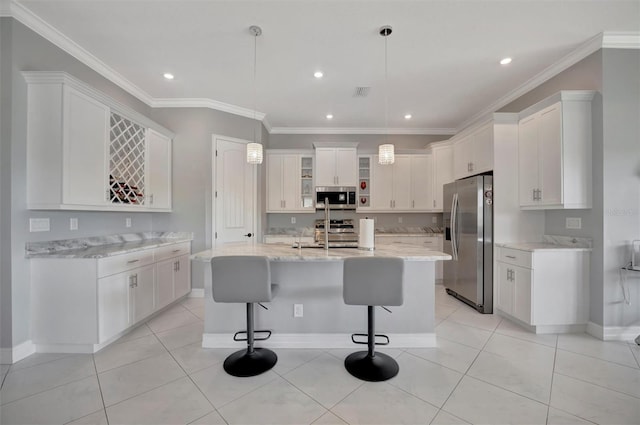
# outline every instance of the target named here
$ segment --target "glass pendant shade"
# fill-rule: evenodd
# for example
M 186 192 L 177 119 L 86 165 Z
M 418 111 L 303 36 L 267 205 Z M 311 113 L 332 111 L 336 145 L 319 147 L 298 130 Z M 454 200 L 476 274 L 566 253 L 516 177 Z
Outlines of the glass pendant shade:
M 382 165 L 388 165 L 393 164 L 395 160 L 394 149 L 394 144 L 383 144 L 379 146 L 379 152 L 378 163 Z
M 247 143 L 247 163 L 252 164 L 262 164 L 263 160 L 263 146 L 259 143 Z

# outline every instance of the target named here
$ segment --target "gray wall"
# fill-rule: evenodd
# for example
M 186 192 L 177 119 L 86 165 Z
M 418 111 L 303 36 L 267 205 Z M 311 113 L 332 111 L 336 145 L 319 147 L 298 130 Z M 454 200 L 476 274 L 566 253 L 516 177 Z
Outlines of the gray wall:
M 211 134 L 216 134 L 247 139 L 253 138 L 253 120 L 221 112 L 202 109 L 172 109 L 154 110 L 12 18 L 0 18 L 1 51 L 0 100 L 3 113 L 0 133 L 2 137 L 0 183 L 2 201 L 0 205 L 1 253 L 0 347 L 12 347 L 29 340 L 30 292 L 29 262 L 24 257 L 25 242 L 155 230 L 192 231 L 196 238 L 193 244 L 194 251 L 210 246 L 211 198 Z M 20 72 L 27 71 L 64 71 L 176 132 L 173 150 L 174 177 L 173 188 L 174 213 L 145 213 L 30 211 L 26 209 L 26 84 Z M 51 232 L 28 233 L 29 218 L 48 217 L 51 221 Z M 78 231 L 68 231 L 69 221 L 72 216 L 79 219 Z M 125 228 L 125 217 L 132 217 L 132 228 Z M 193 282 L 201 287 L 203 280 L 195 274 Z M 268 137 L 263 127 L 262 140 L 268 144 Z

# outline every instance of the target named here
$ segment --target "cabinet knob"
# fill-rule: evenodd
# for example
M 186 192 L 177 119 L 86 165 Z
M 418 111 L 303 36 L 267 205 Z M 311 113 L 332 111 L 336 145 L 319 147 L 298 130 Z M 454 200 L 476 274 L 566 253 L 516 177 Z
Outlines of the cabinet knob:
M 242 236 L 248 237 L 249 237 L 249 238 L 253 236 L 253 235 L 252 233 L 248 233 Z

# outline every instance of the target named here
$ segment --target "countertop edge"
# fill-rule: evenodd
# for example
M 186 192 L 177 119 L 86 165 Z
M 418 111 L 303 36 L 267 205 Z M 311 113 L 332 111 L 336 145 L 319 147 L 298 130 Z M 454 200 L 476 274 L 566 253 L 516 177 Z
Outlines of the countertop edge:
M 154 241 L 153 243 L 141 245 L 139 241 L 131 242 L 132 245 L 136 243 L 136 246 L 126 247 L 126 244 L 109 244 L 89 247 L 87 250 L 92 249 L 96 250 L 102 247 L 106 250 L 108 250 L 110 246 L 116 250 L 106 252 L 89 254 L 83 254 L 76 249 L 72 249 L 75 253 L 65 253 L 65 250 L 55 252 L 37 253 L 32 254 L 26 253 L 25 256 L 26 259 L 97 259 L 120 255 L 132 252 L 150 249 L 186 242 L 191 242 L 194 238 L 173 238 L 162 241 Z M 118 245 L 118 249 L 117 247 L 111 245 Z
M 528 252 L 556 252 L 565 251 L 588 252 L 592 252 L 594 248 L 565 246 L 559 245 L 554 246 L 550 243 L 548 247 L 532 247 L 522 246 L 527 244 L 525 243 L 495 243 L 494 245 L 497 247 L 512 249 Z

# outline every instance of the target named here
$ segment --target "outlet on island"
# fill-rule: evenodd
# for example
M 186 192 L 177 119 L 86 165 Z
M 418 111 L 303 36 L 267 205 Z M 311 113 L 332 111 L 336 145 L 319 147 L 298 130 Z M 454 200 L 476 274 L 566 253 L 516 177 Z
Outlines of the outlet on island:
M 294 317 L 303 317 L 303 304 L 294 304 Z

